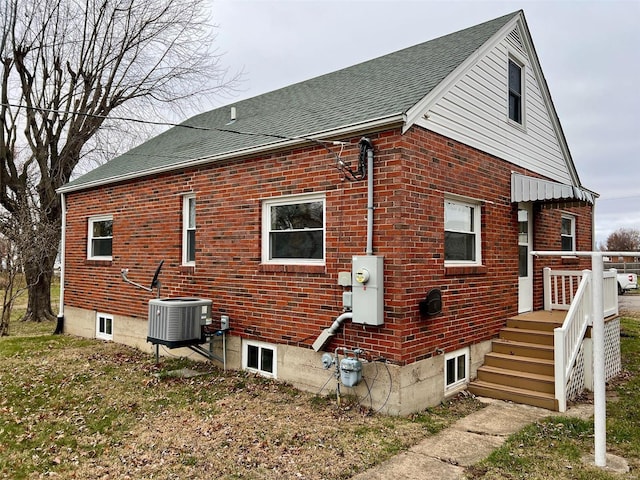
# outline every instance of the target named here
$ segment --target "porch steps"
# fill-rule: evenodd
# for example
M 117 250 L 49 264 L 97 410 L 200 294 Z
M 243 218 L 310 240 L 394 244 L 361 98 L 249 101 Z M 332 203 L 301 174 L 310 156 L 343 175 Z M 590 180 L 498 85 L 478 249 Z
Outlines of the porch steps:
M 491 352 L 486 355 L 484 365 L 478 369 L 477 378 L 467 387 L 472 394 L 532 405 L 557 411 L 557 404 L 555 399 L 553 329 L 561 325 L 566 312 L 549 312 L 543 311 L 518 315 L 508 319 L 498 338 L 493 341 Z
M 558 410 L 554 394 L 544 394 L 530 390 L 504 386 L 497 388 L 492 384 L 478 380 L 472 383 L 474 386 L 472 391 L 475 395 L 504 400 L 511 401 L 515 403 L 530 405 L 556 411 Z

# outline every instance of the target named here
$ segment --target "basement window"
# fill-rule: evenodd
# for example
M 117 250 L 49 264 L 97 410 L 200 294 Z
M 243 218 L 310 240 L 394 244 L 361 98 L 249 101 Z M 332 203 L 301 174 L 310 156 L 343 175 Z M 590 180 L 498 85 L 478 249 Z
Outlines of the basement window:
M 243 346 L 242 355 L 242 365 L 243 369 L 257 373 L 269 377 L 276 378 L 277 372 L 277 351 L 274 346 L 260 342 L 246 341 Z
M 445 354 L 445 393 L 448 393 L 458 389 L 468 383 L 469 375 L 469 349 L 467 348 Z
M 96 338 L 109 341 L 113 341 L 113 316 L 107 314 L 101 313 L 96 313 Z
M 113 225 L 113 217 L 109 215 L 102 216 L 90 217 L 88 220 L 88 229 L 87 258 L 91 260 L 112 260 Z

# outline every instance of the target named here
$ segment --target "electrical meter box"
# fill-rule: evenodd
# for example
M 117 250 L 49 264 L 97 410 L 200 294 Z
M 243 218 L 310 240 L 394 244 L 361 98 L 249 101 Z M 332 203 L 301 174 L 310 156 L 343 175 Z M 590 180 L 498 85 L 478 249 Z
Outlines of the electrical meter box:
M 342 359 L 340 363 L 340 377 L 342 384 L 348 387 L 352 387 L 357 385 L 360 383 L 362 376 L 362 363 L 358 359 L 354 358 L 347 357 Z
M 364 256 L 354 256 L 352 259 L 352 322 L 356 324 L 372 325 L 376 326 L 384 323 L 383 257 L 381 256 L 368 255 Z

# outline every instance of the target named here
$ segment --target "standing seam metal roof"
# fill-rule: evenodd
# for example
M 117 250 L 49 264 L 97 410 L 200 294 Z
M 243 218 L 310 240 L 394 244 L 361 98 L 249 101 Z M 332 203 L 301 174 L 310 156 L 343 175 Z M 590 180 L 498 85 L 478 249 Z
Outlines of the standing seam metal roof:
M 148 174 L 159 169 L 183 168 L 188 161 L 216 157 L 280 142 L 272 137 L 223 132 L 216 129 L 273 134 L 292 138 L 305 137 L 404 113 L 424 97 L 516 15 L 521 12 L 515 12 L 470 28 L 352 66 L 197 115 L 153 138 L 62 187 L 61 191 L 72 191 Z M 230 105 L 237 106 L 238 118 L 232 125 L 228 125 Z M 191 129 L 184 126 L 194 126 L 200 129 Z

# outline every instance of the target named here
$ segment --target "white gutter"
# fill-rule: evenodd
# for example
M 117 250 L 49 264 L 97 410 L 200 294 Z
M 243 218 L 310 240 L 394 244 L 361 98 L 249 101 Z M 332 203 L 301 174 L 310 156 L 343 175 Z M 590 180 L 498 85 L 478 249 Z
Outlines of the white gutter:
M 400 113 L 375 119 L 361 123 L 338 128 L 333 130 L 318 132 L 303 137 L 298 137 L 288 140 L 275 142 L 264 145 L 228 152 L 213 156 L 190 159 L 164 166 L 101 179 L 76 185 L 64 186 L 57 189 L 56 193 L 65 193 L 78 191 L 139 178 L 168 172 L 188 167 L 194 167 L 206 164 L 218 162 L 234 158 L 250 156 L 278 149 L 282 149 L 306 143 L 310 140 L 321 140 L 329 136 L 337 137 L 395 124 L 402 124 L 405 120 L 404 114 Z M 243 134 L 240 130 L 237 134 Z

